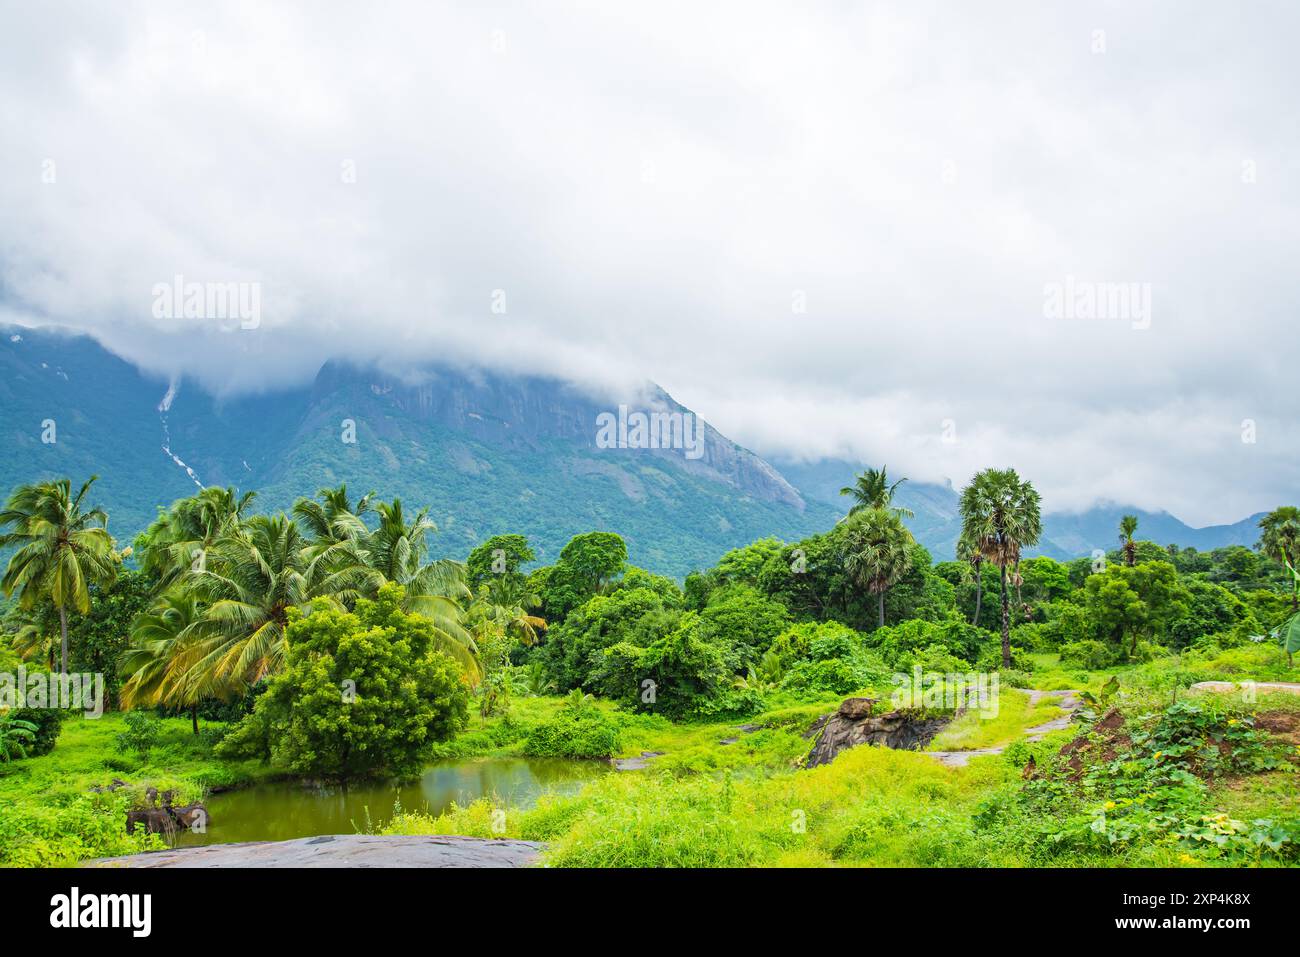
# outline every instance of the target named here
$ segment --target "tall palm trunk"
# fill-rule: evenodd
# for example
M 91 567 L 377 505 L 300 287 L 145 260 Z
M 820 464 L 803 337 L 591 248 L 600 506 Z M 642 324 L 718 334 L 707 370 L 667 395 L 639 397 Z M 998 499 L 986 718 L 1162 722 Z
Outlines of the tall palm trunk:
M 68 635 L 67 615 L 66 608 L 59 606 L 59 612 L 61 631 L 61 661 L 60 670 L 62 675 L 66 676 L 68 673 L 68 656 L 69 652 Z
M 1008 581 L 1007 576 L 1007 569 L 1005 565 L 1000 565 L 1001 620 L 1002 648 L 1002 667 L 1009 669 L 1011 665 L 1011 659 L 1009 634 L 1010 630 Z
M 977 594 L 976 595 L 976 603 L 973 621 L 973 625 L 978 627 L 981 612 L 982 600 L 982 559 L 977 559 L 974 564 L 975 570 Z
M 1022 595 L 1022 578 L 1019 571 L 1020 558 L 1017 558 L 1014 568 L 1014 576 L 1016 599 L 1016 612 L 1017 616 L 1024 617 L 1024 605 Z
M 199 734 L 199 727 L 197 717 L 197 703 L 193 703 L 190 708 L 190 714 L 192 721 L 192 730 L 195 735 Z
M 878 593 L 878 623 L 880 628 L 883 628 L 885 624 L 885 594 L 883 590 Z

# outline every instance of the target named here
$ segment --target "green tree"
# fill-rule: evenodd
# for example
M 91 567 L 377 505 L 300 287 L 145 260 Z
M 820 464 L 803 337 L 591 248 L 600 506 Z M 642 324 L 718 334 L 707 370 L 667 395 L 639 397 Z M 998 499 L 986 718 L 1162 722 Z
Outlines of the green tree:
M 346 612 L 326 602 L 314 602 L 309 615 L 294 612 L 287 633 L 289 649 L 286 668 L 272 679 L 252 712 L 218 749 L 225 756 L 258 756 L 289 772 L 344 781 L 381 776 L 408 777 L 419 773 L 432 745 L 448 739 L 467 724 L 469 692 L 458 663 L 437 650 L 435 628 L 424 616 L 405 612 L 402 587 L 389 583 L 380 588 L 375 598 L 359 600 L 355 612 Z
M 863 511 L 876 510 L 883 510 L 891 512 L 898 518 L 911 518 L 914 513 L 909 509 L 892 506 L 892 501 L 896 491 L 907 479 L 903 478 L 891 484 L 888 480 L 886 466 L 878 470 L 869 467 L 857 477 L 853 486 L 845 487 L 840 490 L 841 495 L 852 496 L 854 502 L 848 513 L 851 516 Z
M 1138 639 L 1150 625 L 1150 610 L 1130 581 L 1123 568 L 1110 566 L 1105 572 L 1091 575 L 1086 584 L 1086 600 L 1090 623 L 1095 633 L 1122 649 L 1127 639 L 1130 643 L 1129 655 L 1136 655 Z
M 590 532 L 574 536 L 560 553 L 558 565 L 570 573 L 579 585 L 585 588 L 589 594 L 594 594 L 608 581 L 623 571 L 627 560 L 627 550 L 623 539 L 616 534 L 607 532 Z
M 480 586 L 496 577 L 522 578 L 521 567 L 535 560 L 535 556 L 525 536 L 517 534 L 504 534 L 491 537 L 471 551 L 466 562 L 468 582 L 471 588 L 477 590 Z
M 84 496 L 99 476 L 92 476 L 73 497 L 69 479 L 20 486 L 13 491 L 0 515 L 0 528 L 10 529 L 0 537 L 0 548 L 15 548 L 0 586 L 8 597 L 18 592 L 20 609 L 33 609 L 39 602 L 48 602 L 58 613 L 61 636 L 60 674 L 69 672 L 68 613 L 70 609 L 84 615 L 90 611 L 90 585 L 107 585 L 115 578 L 120 562 L 107 529 L 107 515 L 101 508 L 82 509 Z
M 477 672 L 478 664 L 472 639 L 464 625 L 465 609 L 472 596 L 467 583 L 465 565 L 450 559 L 425 560 L 428 550 L 428 535 L 438 530 L 423 508 L 409 523 L 404 517 L 401 500 L 395 498 L 391 505 L 380 501 L 375 507 L 380 519 L 378 527 L 366 540 L 363 552 L 369 575 L 363 593 L 372 597 L 384 583 L 395 583 L 403 586 L 404 610 L 422 615 L 431 621 L 440 635 L 440 649 L 460 661 L 471 676 Z
M 716 591 L 699 615 L 707 637 L 732 645 L 745 661 L 757 660 L 772 642 L 789 624 L 789 613 L 784 605 L 769 598 L 756 589 L 746 585 L 732 585 Z
M 336 488 L 325 488 L 318 490 L 317 499 L 300 498 L 294 503 L 292 511 L 295 518 L 316 546 L 322 549 L 355 542 L 370 534 L 363 517 L 370 511 L 370 502 L 375 493 L 371 490 L 353 505 L 344 483 Z
M 885 592 L 899 581 L 912 566 L 912 536 L 903 525 L 898 513 L 880 508 L 872 508 L 852 515 L 843 522 L 843 560 L 846 571 L 859 586 L 876 597 L 878 605 L 878 627 L 885 626 Z
M 999 570 L 1001 603 L 1002 661 L 1004 668 L 1011 668 L 1009 592 L 1008 587 L 1008 568 L 1018 568 L 1022 550 L 1037 543 L 1042 531 L 1039 495 L 1030 483 L 1021 479 L 1014 469 L 987 469 L 977 474 L 963 491 L 960 501 L 963 535 Z
M 975 587 L 975 606 L 971 624 L 978 627 L 982 606 L 984 554 L 978 544 L 964 533 L 957 540 L 956 551 L 957 559 L 968 563 L 970 567 L 970 575 Z
M 186 629 L 185 639 L 196 639 L 191 667 L 199 672 L 189 679 L 198 685 L 218 689 L 236 680 L 252 685 L 280 669 L 286 654 L 285 633 L 290 609 L 315 597 L 307 572 L 309 561 L 306 543 L 297 525 L 282 515 L 252 517 L 238 532 L 219 539 L 208 552 L 203 566 L 187 579 L 206 606 L 203 616 Z
M 1265 515 L 1258 523 L 1262 535 L 1257 546 L 1267 557 L 1286 566 L 1291 575 L 1291 600 L 1293 612 L 1300 610 L 1300 509 L 1293 506 L 1282 506 Z

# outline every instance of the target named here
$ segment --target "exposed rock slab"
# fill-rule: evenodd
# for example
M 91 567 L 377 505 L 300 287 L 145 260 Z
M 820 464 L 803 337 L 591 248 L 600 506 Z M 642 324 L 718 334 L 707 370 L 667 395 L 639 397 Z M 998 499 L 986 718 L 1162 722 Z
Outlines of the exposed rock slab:
M 534 861 L 543 845 L 537 842 L 452 836 L 327 835 L 286 841 L 221 844 L 179 848 L 91 861 L 86 866 L 145 868 L 338 868 L 413 867 L 448 868 L 523 867 Z
M 611 763 L 616 771 L 627 771 L 642 770 L 646 768 L 650 759 L 662 756 L 664 752 L 643 751 L 639 757 L 611 759 Z
M 929 743 L 951 719 L 947 717 L 919 718 L 914 714 L 898 710 L 880 715 L 872 714 L 876 699 L 864 698 L 849 698 L 842 703 L 837 711 L 818 720 L 806 736 L 816 736 L 816 741 L 804 766 L 810 768 L 829 763 L 843 750 L 865 744 L 877 744 L 899 750 L 919 750 Z

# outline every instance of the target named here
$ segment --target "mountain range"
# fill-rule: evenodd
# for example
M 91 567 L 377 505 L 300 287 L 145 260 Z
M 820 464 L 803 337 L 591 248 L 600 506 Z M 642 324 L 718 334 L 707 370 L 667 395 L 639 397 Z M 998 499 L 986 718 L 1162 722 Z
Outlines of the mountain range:
M 397 373 L 335 361 L 324 364 L 310 385 L 223 400 L 184 380 L 171 380 L 141 371 L 87 337 L 46 329 L 7 327 L 0 337 L 0 491 L 40 477 L 101 475 L 92 498 L 110 513 L 110 528 L 120 540 L 130 540 L 165 505 L 208 484 L 258 490 L 259 509 L 287 508 L 296 497 L 345 482 L 357 497 L 371 490 L 428 510 L 439 528 L 433 551 L 460 557 L 490 534 L 526 533 L 541 561 L 552 560 L 571 535 L 595 529 L 618 531 L 627 540 L 631 562 L 678 578 L 692 569 L 709 567 L 728 549 L 768 535 L 791 541 L 830 527 L 846 510 L 839 491 L 862 465 L 842 460 L 807 462 L 763 458 L 722 435 L 655 385 L 631 395 L 601 395 L 556 379 L 426 365 Z M 1080 514 L 1048 514 L 1040 552 L 1064 559 L 1115 546 L 1117 521 L 1124 512 L 1139 514 L 1141 537 L 1203 548 L 1255 543 L 1257 515 L 1230 526 L 1193 529 L 1167 514 L 1101 505 Z M 959 528 L 956 493 L 950 486 L 909 482 L 900 488 L 899 502 L 916 512 L 908 524 L 938 560 L 951 557 Z M 638 409 L 686 430 L 685 441 L 638 442 Z

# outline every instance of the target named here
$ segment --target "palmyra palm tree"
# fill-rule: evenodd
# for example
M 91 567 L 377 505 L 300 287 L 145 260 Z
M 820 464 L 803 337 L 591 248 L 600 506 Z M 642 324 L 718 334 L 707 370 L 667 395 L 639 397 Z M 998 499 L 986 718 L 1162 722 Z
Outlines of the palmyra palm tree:
M 0 528 L 10 529 L 0 537 L 0 548 L 16 547 L 0 585 L 7 597 L 19 593 L 19 609 L 30 610 L 41 602 L 49 602 L 59 615 L 61 638 L 60 674 L 68 674 L 68 614 L 70 609 L 86 615 L 90 610 L 90 585 L 107 585 L 114 580 L 120 560 L 113 550 L 113 540 L 107 530 L 107 514 L 100 508 L 81 509 L 84 498 L 98 476 L 92 476 L 73 497 L 68 478 L 17 487 L 12 493 L 4 509 L 0 511 Z
M 1039 495 L 1029 482 L 1021 480 L 1014 469 L 988 469 L 977 474 L 963 491 L 960 502 L 960 510 L 963 522 L 963 535 L 989 560 L 999 567 L 1002 620 L 1002 666 L 1010 669 L 1010 617 L 1007 568 L 1018 567 L 1022 549 L 1037 544 L 1042 530 Z
M 1292 591 L 1291 600 L 1293 612 L 1300 611 L 1300 509 L 1293 506 L 1282 506 L 1265 515 L 1257 525 L 1262 531 L 1257 548 L 1268 557 L 1285 565 L 1292 575 Z
M 912 563 L 911 547 L 914 543 L 911 535 L 903 525 L 898 515 L 882 507 L 859 512 L 845 520 L 843 528 L 843 556 L 845 571 L 863 588 L 878 598 L 878 623 L 881 628 L 885 623 L 884 601 L 886 592 L 906 574 Z
M 1126 565 L 1132 568 L 1136 563 L 1136 543 L 1134 538 L 1138 525 L 1138 518 L 1134 515 L 1123 515 L 1119 523 L 1120 537 Z
M 868 468 L 856 478 L 854 485 L 842 488 L 839 494 L 853 497 L 854 502 L 847 515 L 854 515 L 865 510 L 878 509 L 889 511 L 901 518 L 911 518 L 914 514 L 910 509 L 892 506 L 892 501 L 896 491 L 907 479 L 903 478 L 891 484 L 888 482 L 887 467 L 883 466 L 879 470 Z

